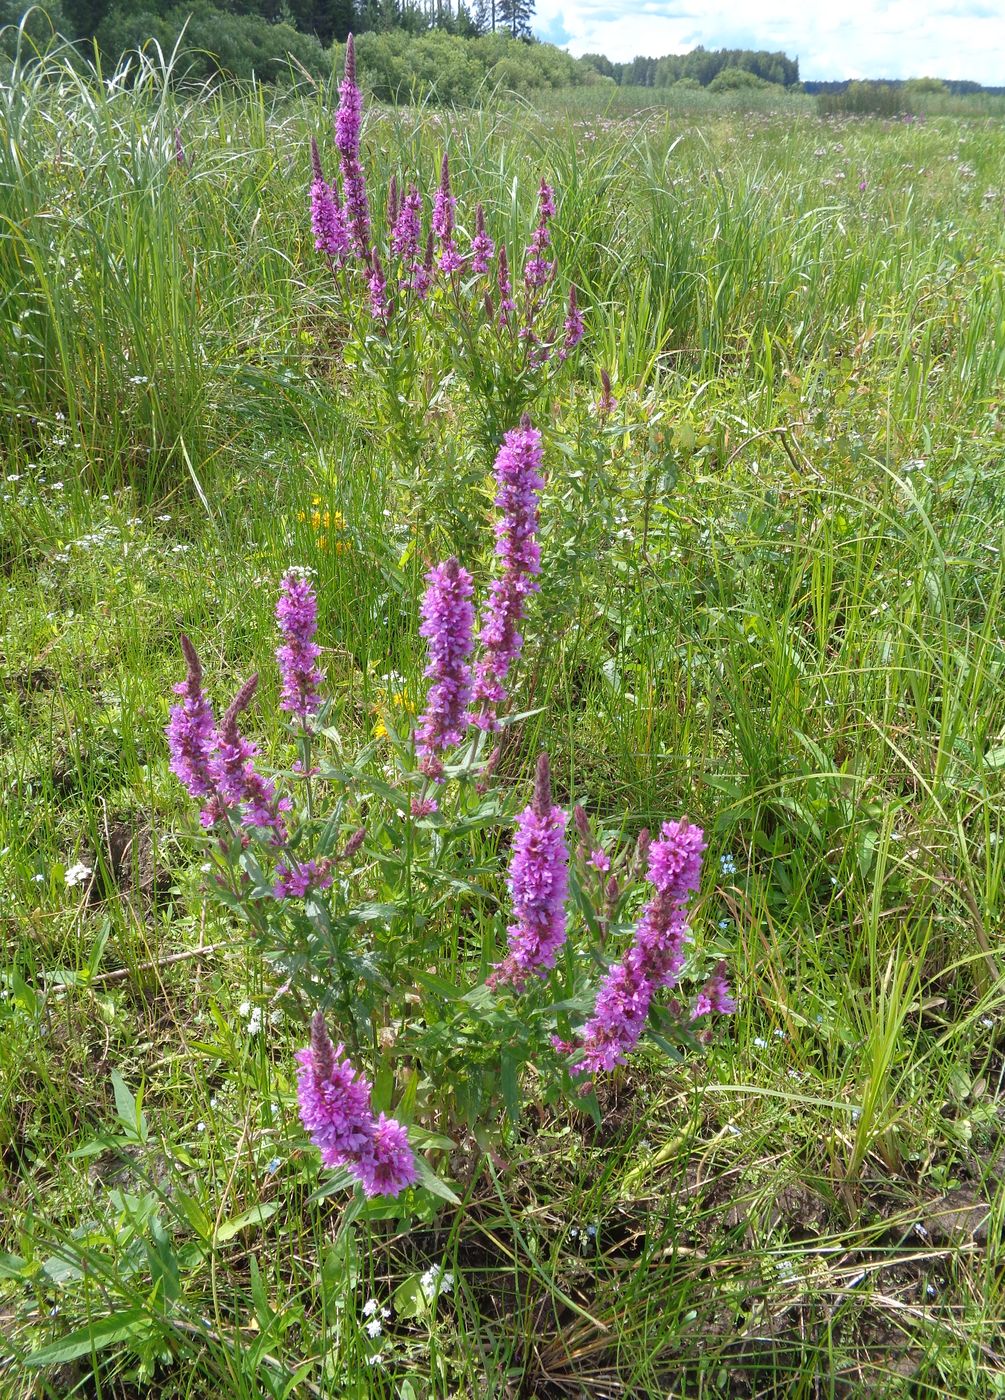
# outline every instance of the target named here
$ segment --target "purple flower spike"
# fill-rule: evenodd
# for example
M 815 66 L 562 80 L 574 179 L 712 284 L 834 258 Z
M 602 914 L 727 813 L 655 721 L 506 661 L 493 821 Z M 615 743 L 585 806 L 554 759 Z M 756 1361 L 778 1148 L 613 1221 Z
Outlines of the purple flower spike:
M 391 318 L 391 306 L 388 298 L 386 281 L 378 252 L 375 248 L 370 251 L 368 280 L 371 312 L 375 320 L 385 323 Z
M 483 615 L 479 639 L 482 649 L 474 679 L 472 722 L 482 729 L 498 729 L 496 710 L 508 697 L 503 683 L 511 666 L 521 653 L 523 639 L 519 631 L 526 595 L 539 587 L 534 580 L 540 568 L 540 551 L 535 536 L 538 525 L 538 494 L 543 486 L 541 436 L 525 416 L 520 428 L 507 432 L 495 463 L 495 474 L 498 488 L 495 503 L 500 516 L 495 528 L 497 538 L 496 553 L 503 565 L 503 576 L 493 581 Z
M 325 178 L 316 136 L 312 135 L 310 143 L 312 170 L 312 180 L 324 182 Z
M 275 613 L 282 634 L 282 644 L 276 652 L 282 678 L 282 692 L 280 708 L 293 714 L 303 726 L 321 705 L 318 689 L 325 677 L 316 664 L 322 650 L 313 642 L 317 626 L 317 598 L 307 576 L 300 571 L 291 569 L 284 575 Z
M 391 235 L 391 249 L 394 254 L 402 259 L 403 264 L 414 275 L 419 255 L 421 232 L 421 196 L 413 183 L 403 199 Z
M 539 190 L 539 219 L 527 251 L 524 272 L 524 278 L 527 288 L 533 291 L 540 289 L 548 282 L 554 271 L 554 261 L 547 258 L 545 254 L 551 242 L 549 221 L 555 214 L 554 191 L 542 178 Z
M 517 831 L 513 842 L 508 881 L 515 921 L 508 928 L 508 954 L 488 978 L 489 985 L 510 984 L 519 992 L 533 975 L 544 976 L 553 965 L 567 933 L 568 851 L 564 835 L 568 815 L 551 802 L 549 758 L 544 753 L 539 757 L 533 800 L 517 817 Z
M 201 815 L 202 824 L 211 826 L 231 809 L 241 809 L 242 824 L 271 832 L 271 844 L 284 845 L 288 836 L 282 813 L 290 809 L 289 798 L 277 798 L 275 785 L 258 772 L 254 762 L 258 747 L 239 733 L 237 718 L 248 706 L 257 687 L 258 677 L 254 674 L 240 689 L 223 717 L 217 737 L 217 748 L 210 762 L 210 772 L 213 784 L 212 799 Z
M 183 703 L 172 707 L 166 731 L 171 758 L 170 767 L 192 796 L 198 798 L 209 796 L 215 790 L 209 763 L 216 745 L 215 721 L 212 708 L 202 691 L 202 673 L 200 660 L 189 638 L 182 633 L 181 646 L 187 668 L 186 680 L 173 686 L 174 693 L 183 697 Z
M 362 1074 L 358 1074 L 344 1054 L 344 1046 L 334 1047 L 328 1035 L 323 1014 L 318 1010 L 312 1020 L 310 1047 L 297 1052 L 296 1058 L 300 1066 L 297 1089 L 301 1121 L 313 1142 L 319 1149 L 325 1166 L 353 1165 L 372 1144 L 375 1129 L 370 1096 L 371 1085 Z
M 410 1146 L 406 1129 L 396 1120 L 382 1113 L 374 1125 L 372 1139 L 351 1168 L 361 1181 L 365 1194 L 370 1197 L 382 1195 L 393 1197 L 419 1180 L 414 1154 Z
M 315 249 L 342 265 L 351 250 L 351 243 L 343 214 L 334 191 L 324 180 L 314 179 L 311 188 L 311 224 L 315 239 Z
M 685 822 L 667 822 L 662 825 L 661 838 L 648 845 L 649 863 L 647 877 L 656 892 L 644 910 L 631 946 L 622 959 L 611 966 L 599 989 L 593 1017 L 584 1024 L 576 1073 L 613 1069 L 636 1046 L 642 1034 L 654 994 L 659 988 L 676 986 L 684 961 L 683 947 L 688 939 L 687 902 L 699 886 L 702 857 L 706 844 L 702 830 Z
M 418 722 L 417 751 L 422 761 L 420 767 L 429 777 L 442 777 L 441 753 L 461 742 L 468 723 L 467 707 L 471 692 L 470 656 L 473 646 L 474 609 L 471 603 L 472 581 L 467 571 L 453 557 L 429 571 L 426 576 L 428 587 L 422 603 L 420 634 L 428 640 L 429 661 L 424 674 L 433 681 L 428 693 L 425 710 Z
M 726 965 L 724 961 L 720 961 L 696 999 L 691 1015 L 692 1020 L 708 1014 L 733 1014 L 737 1008 L 737 1003 L 730 991 L 726 977 Z
M 356 69 L 354 39 L 350 32 L 347 39 L 343 78 L 339 84 L 339 106 L 335 121 L 335 143 L 341 157 L 358 157 L 362 114 L 362 95 L 356 81 Z
M 476 213 L 476 231 L 471 246 L 472 259 L 471 264 L 472 271 L 480 276 L 487 273 L 495 251 L 495 245 L 485 228 L 485 219 L 483 205 L 478 203 Z
M 436 193 L 432 221 L 432 229 L 439 242 L 441 250 L 438 265 L 441 271 L 449 274 L 463 267 L 465 261 L 458 253 L 453 243 L 454 223 L 454 213 L 457 202 L 451 191 L 448 160 L 448 155 L 444 153 L 442 162 L 440 183 Z
M 322 890 L 332 886 L 331 860 L 316 861 L 311 859 L 294 868 L 282 863 L 278 863 L 275 870 L 275 884 L 273 888 L 273 896 L 278 900 L 290 898 L 303 898 L 311 890 Z
M 362 1184 L 367 1196 L 395 1195 L 418 1180 L 418 1172 L 405 1127 L 382 1114 L 376 1120 L 372 1108 L 370 1082 L 344 1057 L 344 1045 L 332 1046 L 322 1013 L 318 1010 L 312 1019 L 310 1047 L 296 1052 L 299 1065 L 297 1091 L 301 1120 L 327 1167 L 347 1166 Z
M 613 395 L 610 375 L 606 368 L 601 368 L 600 373 L 602 390 L 600 399 L 597 404 L 597 413 L 602 420 L 609 416 L 617 407 L 617 400 Z
M 357 257 L 365 262 L 369 262 L 371 220 L 364 173 L 359 158 L 359 146 L 362 115 L 362 95 L 356 81 L 354 39 L 350 33 L 347 42 L 344 75 L 339 87 L 340 100 L 335 122 L 335 143 L 340 155 L 340 170 L 343 184 L 345 219 Z
M 582 340 L 585 330 L 583 319 L 578 306 L 576 287 L 570 287 L 567 312 L 564 324 L 564 340 L 558 356 L 559 360 L 565 360 L 571 352 Z

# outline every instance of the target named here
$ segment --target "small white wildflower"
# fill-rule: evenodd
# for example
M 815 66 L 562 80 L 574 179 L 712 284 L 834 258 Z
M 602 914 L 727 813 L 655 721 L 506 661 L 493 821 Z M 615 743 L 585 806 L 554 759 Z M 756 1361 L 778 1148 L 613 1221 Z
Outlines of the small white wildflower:
M 248 1022 L 247 1029 L 247 1034 L 252 1037 L 260 1033 L 262 1026 L 262 1012 L 260 1008 L 256 1007 L 252 1009 Z
M 375 1316 L 379 1307 L 378 1301 L 374 1298 L 370 1298 L 364 1304 L 362 1308 L 362 1313 L 364 1317 L 369 1318 Z
M 65 882 L 68 887 L 74 887 L 83 883 L 92 873 L 92 869 L 79 861 L 67 869 L 65 875 Z
M 33 876 L 33 881 L 36 883 L 43 883 L 45 879 L 44 874 L 38 873 Z
M 206 1129 L 206 1123 L 201 1121 L 196 1124 L 196 1131 L 199 1133 L 204 1133 Z
M 379 1337 L 382 1333 L 382 1323 L 380 1319 L 375 1317 L 366 1324 L 366 1330 L 369 1336 L 373 1339 Z
M 766 1039 L 758 1036 L 753 1038 L 753 1044 L 759 1048 L 766 1048 L 768 1043 Z
M 238 1007 L 238 1015 L 243 1019 L 249 1016 L 251 1009 L 251 1005 L 249 1001 L 245 1000 L 240 1003 Z

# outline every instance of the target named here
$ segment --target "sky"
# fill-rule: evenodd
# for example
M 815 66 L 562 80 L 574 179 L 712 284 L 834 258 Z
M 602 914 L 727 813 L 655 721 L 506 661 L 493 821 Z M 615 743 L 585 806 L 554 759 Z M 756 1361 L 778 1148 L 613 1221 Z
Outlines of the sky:
M 539 37 L 568 48 L 574 56 L 597 51 L 616 61 L 688 51 L 696 46 L 780 50 L 799 59 L 802 79 L 932 76 L 973 80 L 989 86 L 1005 86 L 1005 0 L 683 0 L 678 5 L 669 0 L 537 0 L 534 27 Z

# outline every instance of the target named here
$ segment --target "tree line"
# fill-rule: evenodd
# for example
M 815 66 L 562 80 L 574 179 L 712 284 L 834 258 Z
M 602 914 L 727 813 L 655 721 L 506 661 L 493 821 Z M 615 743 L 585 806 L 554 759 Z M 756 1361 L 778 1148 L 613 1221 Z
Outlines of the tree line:
M 601 54 L 588 54 L 583 57 L 600 75 L 611 79 L 619 85 L 664 88 L 679 83 L 708 87 L 727 69 L 748 74 L 764 83 L 792 87 L 799 83 L 799 63 L 784 53 L 741 49 L 708 50 L 700 46 L 685 54 L 672 54 L 657 58 L 638 56 L 628 62 L 616 64 Z

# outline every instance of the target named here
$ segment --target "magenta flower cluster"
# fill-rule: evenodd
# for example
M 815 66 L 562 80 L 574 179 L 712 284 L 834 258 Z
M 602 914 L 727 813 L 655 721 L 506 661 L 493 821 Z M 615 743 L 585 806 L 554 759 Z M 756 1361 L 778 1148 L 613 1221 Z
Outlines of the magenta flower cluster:
M 635 1047 L 643 1031 L 655 991 L 676 985 L 684 963 L 684 947 L 688 938 L 687 905 L 700 880 L 702 857 L 706 844 L 702 830 L 685 822 L 664 822 L 660 838 L 650 844 L 647 878 L 656 891 L 642 913 L 632 944 L 623 957 L 611 966 L 598 991 L 594 1013 L 583 1028 L 577 1063 L 578 1073 L 612 1069 Z
M 508 927 L 508 951 L 505 960 L 496 966 L 488 981 L 490 986 L 510 984 L 519 992 L 531 976 L 543 976 L 553 965 L 567 934 L 568 850 L 564 836 L 568 815 L 552 803 L 548 754 L 540 754 L 532 802 L 518 816 L 507 878 L 514 920 Z
M 370 239 L 371 219 L 365 177 L 360 160 L 360 139 L 362 119 L 362 95 L 356 80 L 354 40 L 351 33 L 348 38 L 343 79 L 339 85 L 340 100 L 335 122 L 335 144 L 339 155 L 344 201 L 345 221 L 356 255 L 369 264 L 371 247 Z
M 240 688 L 217 728 L 211 705 L 202 690 L 202 668 L 197 654 L 189 639 L 183 635 L 181 645 L 187 668 L 186 680 L 172 688 L 184 701 L 172 707 L 166 729 L 171 769 L 194 798 L 207 799 L 199 818 L 208 829 L 230 820 L 236 828 L 255 828 L 278 846 L 288 839 L 283 813 L 291 807 L 288 799 L 278 797 L 273 782 L 259 773 L 255 763 L 258 747 L 239 732 L 238 718 L 250 703 L 258 684 L 255 675 Z
M 299 570 L 289 570 L 282 579 L 280 593 L 275 612 L 282 636 L 282 644 L 276 652 L 282 680 L 280 708 L 294 715 L 303 725 L 319 709 L 321 702 L 318 690 L 324 679 L 324 674 L 316 665 L 322 651 L 313 640 L 317 629 L 317 598 L 306 574 Z
M 471 576 L 453 557 L 431 569 L 426 576 L 428 587 L 422 603 L 420 634 L 427 639 L 429 660 L 424 674 L 433 681 L 427 694 L 426 707 L 418 722 L 417 747 L 422 769 L 431 778 L 442 776 L 442 752 L 461 742 L 467 725 L 467 709 L 471 693 L 470 656 L 473 646 L 474 611 L 471 600 L 473 590 Z
M 556 212 L 553 188 L 543 178 L 539 187 L 538 204 L 538 222 L 527 250 L 524 268 L 524 279 L 526 286 L 536 292 L 543 288 L 554 273 L 555 265 L 546 255 L 551 243 L 550 222 Z
M 463 268 L 464 260 L 454 246 L 454 227 L 456 199 L 451 190 L 448 157 L 445 152 L 442 159 L 440 183 L 436 192 L 432 220 L 432 229 L 439 243 L 440 253 L 438 264 L 441 271 L 448 275 Z
M 422 601 L 420 635 L 427 639 L 429 660 L 424 674 L 432 681 L 415 735 L 422 772 L 437 780 L 443 775 L 442 754 L 462 741 L 470 723 L 487 731 L 499 728 L 498 709 L 509 697 L 504 683 L 522 648 L 521 624 L 527 595 L 539 587 L 535 580 L 540 568 L 540 551 L 536 538 L 539 518 L 538 495 L 543 486 L 541 436 L 526 417 L 519 428 L 506 434 L 495 463 L 497 490 L 496 556 L 502 563 L 502 573 L 490 586 L 479 635 L 480 654 L 472 675 L 473 627 L 472 582 L 469 574 L 453 557 L 426 573 L 427 590 Z
M 166 729 L 171 769 L 194 798 L 205 800 L 199 819 L 210 830 L 229 823 L 234 831 L 255 829 L 275 845 L 284 845 L 289 840 L 284 814 L 292 807 L 289 798 L 278 796 L 274 782 L 259 772 L 256 762 L 258 747 L 239 730 L 238 718 L 249 706 L 257 687 L 258 676 L 252 676 L 240 689 L 218 725 L 202 686 L 202 667 L 192 643 L 183 634 L 181 643 L 186 665 L 186 679 L 172 688 L 183 700 L 171 708 Z M 276 614 L 282 641 L 276 653 L 282 680 L 281 706 L 305 725 L 321 704 L 318 689 L 324 677 L 316 664 L 321 651 L 314 641 L 317 624 L 317 599 L 306 577 L 295 569 L 283 576 Z M 287 883 L 279 877 L 277 891 Z
M 418 1171 L 406 1129 L 395 1119 L 373 1114 L 370 1082 L 356 1070 L 344 1052 L 344 1045 L 333 1046 L 322 1013 L 318 1010 L 312 1020 L 310 1046 L 297 1052 L 299 1066 L 297 1090 L 301 1120 L 327 1167 L 346 1166 L 361 1184 L 366 1196 L 395 1196 L 418 1180 Z
M 498 728 L 497 709 L 508 698 L 504 682 L 512 665 L 521 653 L 523 640 L 519 628 L 523 619 L 527 595 L 537 589 L 536 577 L 540 569 L 540 552 L 536 537 L 539 522 L 538 495 L 543 487 L 541 434 L 525 417 L 520 427 L 507 433 L 495 462 L 497 489 L 495 504 L 500 516 L 496 524 L 496 553 L 503 567 L 501 576 L 493 581 L 483 615 L 479 638 L 482 650 L 474 678 L 472 721 L 481 729 L 492 730 Z

